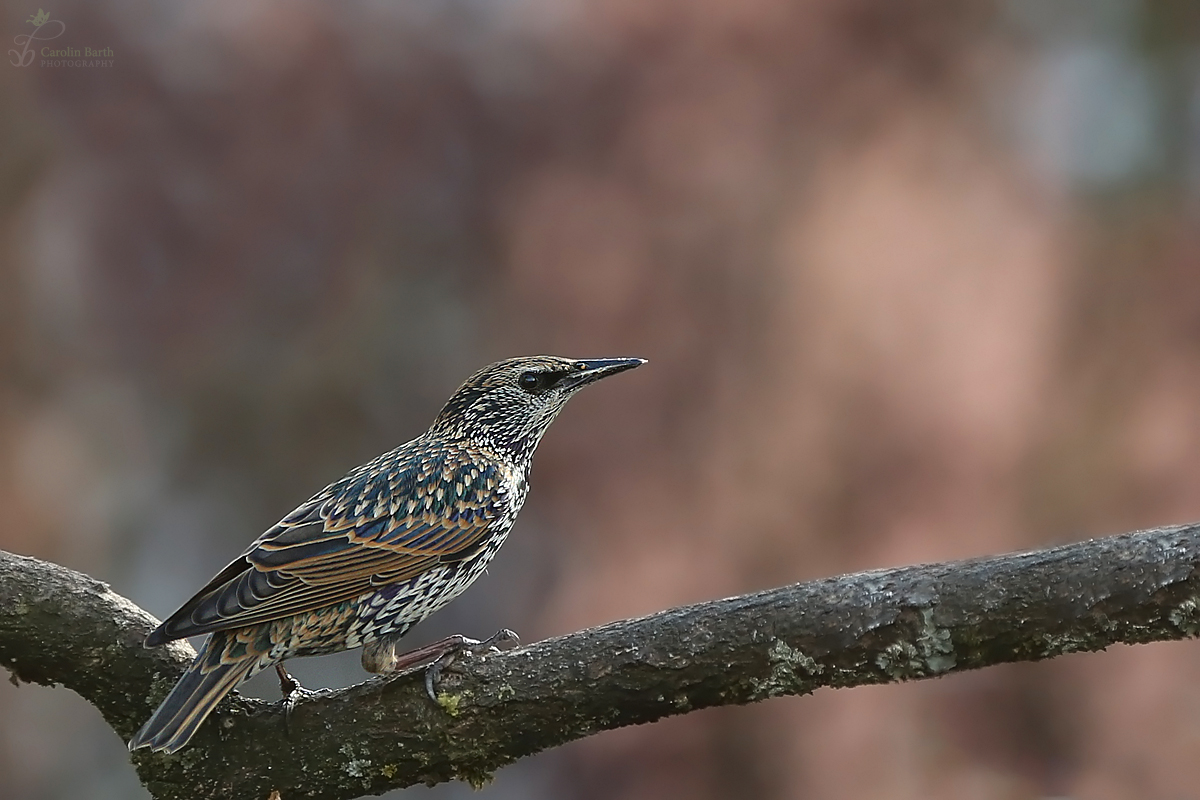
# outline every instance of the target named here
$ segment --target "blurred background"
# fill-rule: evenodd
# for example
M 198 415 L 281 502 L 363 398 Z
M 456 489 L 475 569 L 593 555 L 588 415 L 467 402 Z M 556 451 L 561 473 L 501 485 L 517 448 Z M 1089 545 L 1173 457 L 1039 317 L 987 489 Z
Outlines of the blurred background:
M 421 432 L 462 378 L 488 361 L 519 354 L 640 355 L 652 363 L 576 398 L 542 443 L 525 512 L 489 574 L 410 639 L 515 628 L 528 641 L 666 607 L 848 571 L 995 553 L 1200 518 L 1200 3 L 1126 0 L 438 0 L 349 2 L 73 0 L 46 7 L 66 28 L 54 46 L 112 48 L 112 65 L 0 64 L 0 548 L 53 560 L 98 577 L 160 617 L 169 613 L 262 530 L 342 472 Z M 1127 648 L 910 684 L 839 691 L 700 713 L 596 736 L 501 770 L 482 798 L 1183 798 L 1200 786 L 1200 644 L 1188 642 Z M 144 798 L 122 743 L 90 706 L 70 692 L 0 681 L 0 794 L 5 798 Z M 362 678 L 356 653 L 292 663 L 309 686 L 349 684 Z M 0 10 L 4 42 L 32 31 L 33 1 Z M 474 798 L 464 785 L 402 792 L 412 798 Z M 258 678 L 249 691 L 276 698 L 274 681 Z

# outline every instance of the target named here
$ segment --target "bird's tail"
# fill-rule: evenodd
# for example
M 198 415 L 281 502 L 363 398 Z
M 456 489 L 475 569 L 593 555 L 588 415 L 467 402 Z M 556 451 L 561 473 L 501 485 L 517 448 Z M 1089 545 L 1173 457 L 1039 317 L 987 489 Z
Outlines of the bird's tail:
M 219 631 L 209 638 L 192 664 L 149 719 L 128 743 L 130 751 L 146 746 L 155 751 L 173 753 L 185 746 L 198 728 L 225 695 L 255 670 L 259 660 L 251 654 L 229 663 L 222 660 L 227 634 Z

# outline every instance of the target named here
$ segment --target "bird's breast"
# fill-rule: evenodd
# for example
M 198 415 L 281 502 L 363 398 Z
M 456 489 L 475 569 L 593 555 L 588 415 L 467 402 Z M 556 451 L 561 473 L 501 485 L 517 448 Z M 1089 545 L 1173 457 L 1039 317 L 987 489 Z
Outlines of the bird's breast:
M 501 523 L 506 529 L 511 527 L 526 498 L 529 488 L 526 469 L 518 465 L 504 464 L 500 471 L 501 479 L 498 494 L 503 512 Z

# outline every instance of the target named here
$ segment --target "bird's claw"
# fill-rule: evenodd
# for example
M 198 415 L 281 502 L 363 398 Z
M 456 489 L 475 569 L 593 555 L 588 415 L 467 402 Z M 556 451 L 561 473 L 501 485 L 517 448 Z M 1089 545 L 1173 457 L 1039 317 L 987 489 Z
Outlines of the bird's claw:
M 284 716 L 285 735 L 290 735 L 290 720 L 293 710 L 300 699 L 316 696 L 320 693 L 303 687 L 297 679 L 289 674 L 282 664 L 276 664 L 275 668 L 280 681 L 280 686 L 283 696 L 281 700 Z
M 449 637 L 445 643 L 447 648 L 426 668 L 425 677 L 426 692 L 432 701 L 438 702 L 436 686 L 444 670 L 450 667 L 461 653 L 476 655 L 501 652 L 501 646 L 516 646 L 520 644 L 519 636 L 510 629 L 504 628 L 487 639 L 481 641 L 460 635 Z
M 506 647 L 515 647 L 520 645 L 520 640 L 518 635 L 510 629 L 506 628 L 502 628 L 491 637 L 478 643 L 479 648 L 488 648 L 489 652 L 500 653 L 502 645 Z

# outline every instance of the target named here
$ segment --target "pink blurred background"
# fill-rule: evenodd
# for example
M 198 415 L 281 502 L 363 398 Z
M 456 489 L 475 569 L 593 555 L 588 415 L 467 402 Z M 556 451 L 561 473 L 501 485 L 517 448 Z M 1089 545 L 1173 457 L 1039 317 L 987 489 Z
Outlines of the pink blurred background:
M 111 66 L 0 66 L 0 546 L 94 574 L 160 617 L 168 613 L 262 530 L 330 479 L 421 431 L 463 376 L 492 359 L 528 353 L 647 356 L 651 364 L 578 397 L 543 442 L 523 518 L 488 576 L 412 636 L 413 644 L 453 631 L 481 635 L 507 624 L 531 640 L 678 604 L 848 571 L 994 553 L 1200 518 L 1200 6 L 1190 0 L 1009 0 L 1002 2 L 827 0 L 434 0 L 348 3 L 73 1 L 46 9 L 66 26 L 63 45 L 113 49 Z M 1174 798 L 1195 796 L 1200 780 L 1200 645 L 1184 642 L 1114 650 L 906 685 L 847 690 L 701 713 L 593 737 L 502 770 L 482 798 Z M 91 707 L 68 691 L 0 683 L 0 797 L 144 798 L 122 744 Z M 355 654 L 293 663 L 309 686 L 361 680 Z M 7 3 L 0 17 L 5 42 L 31 30 L 35 4 Z M 476 797 L 466 786 L 410 789 L 411 797 Z M 249 691 L 276 698 L 272 681 L 257 679 Z

